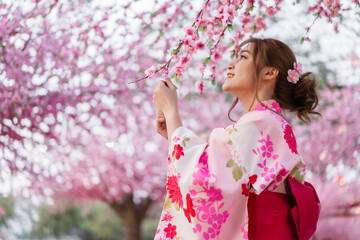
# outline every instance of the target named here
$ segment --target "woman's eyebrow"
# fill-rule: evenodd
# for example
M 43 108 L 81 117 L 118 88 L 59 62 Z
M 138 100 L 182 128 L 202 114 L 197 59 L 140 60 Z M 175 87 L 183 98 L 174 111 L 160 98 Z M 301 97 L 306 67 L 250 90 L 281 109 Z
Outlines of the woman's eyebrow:
M 245 52 L 249 53 L 250 55 L 250 51 L 246 50 L 241 50 L 240 54 L 244 53 Z

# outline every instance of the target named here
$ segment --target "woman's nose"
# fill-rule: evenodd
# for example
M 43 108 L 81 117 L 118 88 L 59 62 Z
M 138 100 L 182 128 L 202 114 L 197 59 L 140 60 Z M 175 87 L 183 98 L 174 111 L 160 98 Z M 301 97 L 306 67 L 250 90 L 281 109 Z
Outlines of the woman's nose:
M 229 70 L 234 69 L 234 66 L 232 62 L 228 64 L 227 69 Z

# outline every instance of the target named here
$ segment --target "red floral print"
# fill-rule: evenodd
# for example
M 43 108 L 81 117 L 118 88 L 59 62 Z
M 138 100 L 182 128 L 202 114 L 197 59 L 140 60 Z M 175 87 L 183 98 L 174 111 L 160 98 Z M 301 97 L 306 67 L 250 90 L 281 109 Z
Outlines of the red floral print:
M 161 221 L 162 221 L 170 222 L 172 220 L 173 216 L 171 216 L 171 214 L 167 212 L 166 212 L 163 217 Z
M 257 182 L 257 177 L 259 177 L 255 174 L 249 177 L 249 182 L 251 185 L 255 184 L 256 180 Z
M 288 124 L 287 124 L 284 130 L 284 138 L 286 141 L 292 153 L 298 154 L 297 153 L 296 140 L 292 129 L 290 125 Z
M 177 176 L 173 175 L 169 177 L 168 176 L 167 186 L 166 188 L 169 192 L 169 198 L 170 198 L 172 203 L 178 203 L 181 208 L 183 207 L 183 203 L 181 191 L 178 184 L 178 180 Z
M 168 158 L 168 163 L 170 166 L 171 162 L 171 158 L 169 153 Z
M 242 184 L 242 194 L 246 196 L 249 196 L 250 190 L 250 185 L 256 184 L 254 183 L 257 181 L 257 177 L 259 177 L 255 174 L 249 177 L 249 182 L 246 184 Z
M 169 223 L 167 227 L 164 230 L 165 234 L 166 232 L 166 237 L 172 239 L 176 236 L 177 232 L 176 231 L 176 226 Z
M 184 213 L 187 218 L 189 222 L 190 224 L 191 222 L 191 217 L 189 216 L 195 217 L 195 210 L 193 208 L 192 200 L 189 193 L 186 196 L 187 208 L 185 209 L 184 207 Z
M 172 153 L 172 156 L 175 156 L 176 159 L 178 159 L 181 157 L 179 156 L 184 156 L 183 147 L 181 145 L 177 144 L 174 146 L 174 149 Z
M 249 196 L 250 190 L 248 186 L 248 184 L 242 184 L 242 194 L 246 196 Z

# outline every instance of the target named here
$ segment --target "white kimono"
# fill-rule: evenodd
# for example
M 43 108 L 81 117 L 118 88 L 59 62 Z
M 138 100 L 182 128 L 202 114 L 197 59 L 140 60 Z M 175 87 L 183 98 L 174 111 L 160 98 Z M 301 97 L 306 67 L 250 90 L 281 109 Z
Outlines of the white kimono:
M 279 104 L 274 100 L 268 100 L 256 105 L 253 110 L 244 115 L 238 122 L 225 128 L 216 128 L 212 132 L 207 143 L 185 127 L 178 127 L 171 136 L 168 161 L 168 172 L 166 188 L 167 194 L 157 231 L 155 236 L 155 240 L 172 239 L 196 240 L 205 239 L 233 240 L 248 239 L 248 221 L 247 202 L 251 185 L 254 192 L 259 195 L 263 190 L 284 192 L 284 186 L 283 182 L 289 174 L 302 183 L 305 172 L 305 165 L 297 151 L 296 140 L 290 125 L 278 113 L 282 113 Z

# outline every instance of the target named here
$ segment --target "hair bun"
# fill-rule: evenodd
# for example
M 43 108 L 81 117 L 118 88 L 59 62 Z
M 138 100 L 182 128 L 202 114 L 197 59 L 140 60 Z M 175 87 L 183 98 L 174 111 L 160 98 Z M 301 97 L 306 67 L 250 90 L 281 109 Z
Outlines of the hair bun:
M 318 98 L 316 90 L 317 83 L 316 82 L 315 76 L 310 73 L 312 72 L 306 72 L 301 75 L 295 89 L 294 94 L 295 105 L 295 109 L 294 109 L 297 113 L 298 118 L 306 123 L 310 123 L 311 121 L 309 115 L 310 114 L 322 115 L 314 110 L 318 103 Z

